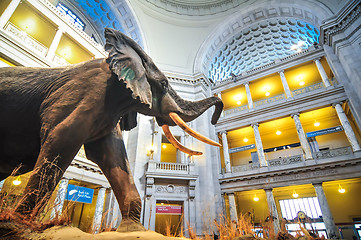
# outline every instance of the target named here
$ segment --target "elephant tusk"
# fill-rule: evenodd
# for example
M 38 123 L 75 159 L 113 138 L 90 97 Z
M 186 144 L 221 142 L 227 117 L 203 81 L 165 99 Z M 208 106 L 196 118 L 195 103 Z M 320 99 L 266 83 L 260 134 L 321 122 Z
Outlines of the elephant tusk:
M 162 128 L 165 135 L 171 144 L 178 149 L 183 152 L 190 155 L 202 155 L 202 152 L 194 151 L 190 149 L 187 148 L 180 143 L 173 135 L 170 131 L 169 126 L 167 125 L 163 125 Z
M 222 145 L 204 136 L 190 128 L 180 117 L 177 113 L 172 112 L 168 114 L 174 122 L 186 132 L 195 138 L 205 143 L 215 146 L 221 147 Z

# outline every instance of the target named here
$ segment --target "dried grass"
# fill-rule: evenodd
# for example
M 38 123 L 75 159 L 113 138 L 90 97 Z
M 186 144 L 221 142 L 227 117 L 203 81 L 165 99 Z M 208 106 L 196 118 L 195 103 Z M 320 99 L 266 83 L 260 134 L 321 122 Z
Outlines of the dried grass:
M 12 187 L 7 188 L 5 192 L 3 188 L 0 195 L 0 232 L 5 235 L 12 236 L 14 235 L 19 236 L 27 230 L 34 231 L 41 231 L 53 226 L 69 224 L 69 217 L 64 210 L 62 215 L 57 214 L 53 219 L 47 219 L 53 207 L 46 207 L 49 199 L 50 199 L 52 192 L 45 194 L 41 199 L 36 196 L 37 203 L 33 209 L 25 215 L 17 211 L 22 206 L 29 195 L 37 195 L 39 191 L 35 190 L 24 194 L 16 195 L 16 186 L 9 185 Z M 44 170 L 40 175 L 41 182 L 47 177 L 49 177 L 48 170 Z M 14 170 L 10 176 L 15 177 L 21 167 L 21 165 Z M 30 173 L 30 177 L 39 173 L 39 168 Z M 50 163 L 49 168 L 53 167 L 55 163 Z M 12 240 L 12 237 L 8 238 Z M 5 236 L 0 236 L 1 238 Z

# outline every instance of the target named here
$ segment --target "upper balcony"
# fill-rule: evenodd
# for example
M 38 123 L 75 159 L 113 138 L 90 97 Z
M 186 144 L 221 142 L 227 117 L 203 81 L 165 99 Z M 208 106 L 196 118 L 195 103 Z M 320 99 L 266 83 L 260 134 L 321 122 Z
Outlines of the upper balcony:
M 286 60 L 275 63 L 270 66 L 258 69 L 258 71 L 253 70 L 246 74 L 242 74 L 234 78 L 234 82 L 226 81 L 219 83 L 211 90 L 220 97 L 224 103 L 224 110 L 216 127 L 217 132 L 232 129 L 246 125 L 252 122 L 258 122 L 261 115 L 262 121 L 277 117 L 281 117 L 290 114 L 290 112 L 298 112 L 329 105 L 331 101 L 343 101 L 347 99 L 343 87 L 335 77 L 327 62 L 319 48 L 311 51 L 302 52 L 288 58 L 300 57 L 304 53 L 304 59 L 296 61 L 296 65 L 288 65 Z
M 104 57 L 107 55 L 102 46 L 95 41 L 61 12 L 52 4 L 46 0 L 35 0 L 23 1 L 16 5 L 17 1 L 12 1 L 6 0 L 0 7 L 0 40 L 6 48 L 0 48 L 1 52 L 13 60 L 15 65 L 34 66 L 44 66 L 48 67 L 61 66 L 82 62 L 91 59 Z

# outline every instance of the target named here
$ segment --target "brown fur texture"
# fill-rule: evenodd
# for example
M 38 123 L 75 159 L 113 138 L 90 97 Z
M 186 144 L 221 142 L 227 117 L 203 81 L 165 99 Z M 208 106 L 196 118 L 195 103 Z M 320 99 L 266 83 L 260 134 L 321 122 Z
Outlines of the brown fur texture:
M 118 31 L 106 28 L 105 33 L 107 42 L 105 47 L 109 54 L 108 59 L 97 59 L 71 66 L 59 68 L 38 68 L 12 67 L 0 69 L 0 165 L 0 179 L 6 178 L 17 165 L 23 165 L 19 173 L 36 170 L 30 178 L 24 194 L 26 198 L 16 211 L 23 214 L 32 220 L 42 209 L 34 206 L 44 206 L 65 171 L 82 145 L 84 145 L 87 158 L 99 165 L 111 185 L 120 207 L 123 219 L 138 223 L 140 216 L 141 201 L 129 169 L 128 160 L 120 130 L 129 130 L 136 126 L 136 118 L 137 112 L 156 117 L 159 124 L 175 125 L 168 116 L 169 112 L 176 112 L 187 121 L 193 120 L 214 104 L 216 109 L 211 122 L 216 123 L 223 106 L 220 99 L 212 97 L 196 102 L 191 102 L 181 99 L 170 86 L 164 74 L 160 72 L 152 61 L 134 41 Z

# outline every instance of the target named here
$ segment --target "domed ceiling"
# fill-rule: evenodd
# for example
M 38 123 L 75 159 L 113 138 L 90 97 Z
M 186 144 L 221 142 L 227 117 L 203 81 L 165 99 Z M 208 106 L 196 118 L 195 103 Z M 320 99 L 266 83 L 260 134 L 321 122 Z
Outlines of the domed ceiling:
M 174 13 L 179 15 L 198 16 L 213 15 L 218 13 L 225 12 L 238 6 L 246 2 L 249 2 L 249 0 L 144 0 L 147 2 L 154 6 L 154 7 L 167 12 Z
M 292 19 L 282 18 L 280 19 L 270 19 L 259 22 L 248 27 L 234 36 L 234 37 L 223 45 L 214 56 L 208 68 L 208 77 L 214 81 L 218 81 L 229 78 L 233 74 L 238 75 L 245 71 L 253 69 L 269 63 L 276 59 L 285 57 L 301 51 L 314 44 L 319 42 L 319 31 L 311 24 L 300 20 Z
M 105 27 L 116 29 L 123 32 L 128 35 L 139 44 L 143 47 L 143 42 L 141 36 L 140 31 L 134 16 L 127 3 L 125 0 L 112 1 L 88 0 L 71 0 L 71 2 L 77 9 L 83 13 L 96 29 L 100 36 L 102 36 L 104 41 L 103 33 Z M 66 4 L 64 5 L 69 5 L 68 0 L 61 0 Z

